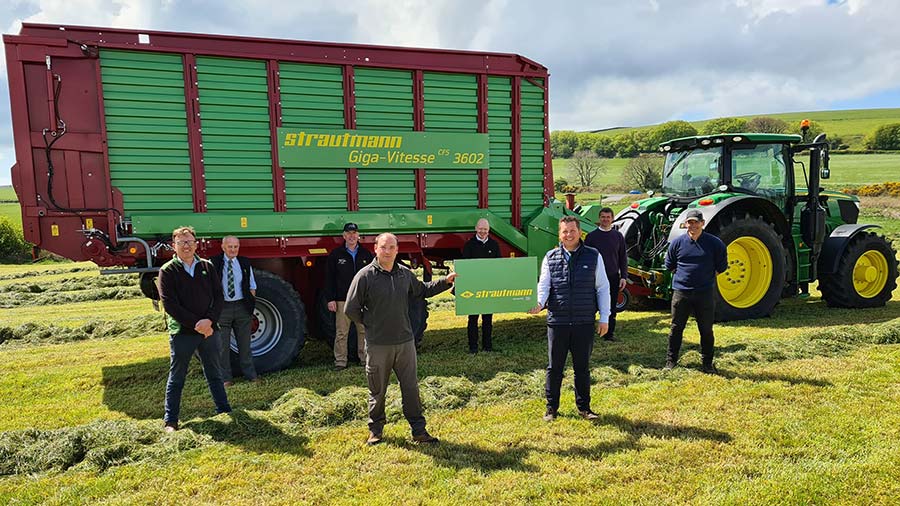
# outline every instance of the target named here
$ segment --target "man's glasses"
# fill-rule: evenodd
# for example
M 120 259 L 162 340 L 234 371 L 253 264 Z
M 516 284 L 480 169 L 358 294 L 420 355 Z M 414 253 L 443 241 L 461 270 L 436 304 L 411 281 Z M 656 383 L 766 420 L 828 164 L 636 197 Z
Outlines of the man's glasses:
M 174 243 L 178 246 L 190 246 L 196 243 L 196 241 L 194 240 L 183 240 L 179 241 L 175 241 Z

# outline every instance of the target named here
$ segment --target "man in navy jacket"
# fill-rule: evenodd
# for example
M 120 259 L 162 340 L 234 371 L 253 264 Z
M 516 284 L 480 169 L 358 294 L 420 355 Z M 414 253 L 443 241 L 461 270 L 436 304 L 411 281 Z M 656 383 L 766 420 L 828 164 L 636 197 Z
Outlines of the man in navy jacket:
M 694 314 L 700 335 L 702 362 L 702 372 L 713 374 L 718 372 L 713 362 L 714 348 L 713 324 L 715 315 L 716 283 L 716 273 L 724 273 L 727 269 L 727 248 L 717 236 L 702 231 L 705 222 L 702 212 L 697 209 L 690 209 L 685 212 L 685 223 L 687 227 L 687 233 L 674 239 L 669 245 L 665 261 L 666 268 L 674 272 L 672 285 L 674 290 L 671 306 L 672 320 L 668 341 L 667 359 L 665 369 L 670 370 L 677 365 L 685 326 L 690 315 Z

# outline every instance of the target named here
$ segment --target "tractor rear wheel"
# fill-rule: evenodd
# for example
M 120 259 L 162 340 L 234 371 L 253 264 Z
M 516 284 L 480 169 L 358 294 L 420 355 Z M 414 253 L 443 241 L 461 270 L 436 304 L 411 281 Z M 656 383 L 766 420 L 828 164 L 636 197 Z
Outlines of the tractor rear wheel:
M 824 275 L 820 278 L 819 287 L 823 298 L 829 307 L 859 308 L 881 307 L 891 298 L 893 290 L 897 288 L 898 267 L 896 253 L 886 239 L 874 233 L 862 232 L 851 239 L 839 262 L 837 270 L 834 274 Z
M 780 299 L 785 282 L 786 256 L 781 238 L 772 225 L 760 218 L 748 215 L 742 218 L 723 223 L 718 234 L 727 247 L 728 269 L 717 277 L 716 321 L 726 321 L 760 318 L 770 315 Z

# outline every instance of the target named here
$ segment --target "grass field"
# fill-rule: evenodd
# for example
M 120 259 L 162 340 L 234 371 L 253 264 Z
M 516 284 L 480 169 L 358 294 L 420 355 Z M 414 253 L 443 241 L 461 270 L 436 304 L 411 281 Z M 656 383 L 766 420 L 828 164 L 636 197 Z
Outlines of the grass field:
M 17 202 L 17 197 L 14 190 L 11 186 L 0 186 L 0 203 L 13 202 Z
M 865 149 L 863 143 L 864 137 L 883 124 L 900 123 L 900 108 L 888 108 L 884 109 L 871 109 L 781 113 L 775 114 L 759 114 L 743 117 L 747 119 L 757 116 L 768 116 L 784 120 L 799 130 L 799 122 L 804 119 L 809 119 L 820 123 L 829 137 L 840 137 L 853 149 Z M 600 133 L 613 135 L 623 132 L 632 128 L 608 129 Z M 690 123 L 699 131 L 710 120 L 694 121 Z M 636 127 L 634 129 L 652 128 L 656 125 Z
M 165 436 L 160 421 L 168 361 L 168 340 L 162 332 L 56 344 L 0 343 L 0 360 L 9 366 L 0 377 L 0 472 L 0 504 L 323 504 L 560 504 L 681 504 L 890 504 L 900 491 L 900 290 L 884 309 L 827 310 L 814 290 L 810 301 L 784 300 L 770 319 L 716 325 L 720 377 L 700 374 L 696 329 L 688 329 L 681 368 L 663 373 L 667 313 L 656 311 L 621 313 L 618 343 L 597 343 L 592 357 L 593 407 L 602 417 L 594 424 L 575 416 L 571 370 L 565 379 L 560 420 L 543 423 L 542 378 L 547 354 L 543 316 L 497 315 L 495 329 L 496 354 L 466 355 L 465 319 L 447 310 L 433 311 L 419 364 L 430 430 L 443 440 L 437 447 L 414 446 L 398 410 L 396 389 L 389 391 L 387 442 L 379 447 L 365 447 L 365 379 L 361 368 L 332 372 L 330 350 L 319 341 L 308 342 L 296 367 L 268 376 L 262 386 L 240 382 L 228 391 L 236 412 L 212 417 L 212 404 L 196 363 L 188 379 L 183 406 L 183 430 Z M 29 322 L 77 326 L 96 318 L 126 321 L 156 315 L 144 299 L 0 309 L 0 328 Z M 22 279 L 15 268 L 0 267 L 0 291 L 23 282 L 54 286 L 96 275 L 86 264 L 27 268 Z

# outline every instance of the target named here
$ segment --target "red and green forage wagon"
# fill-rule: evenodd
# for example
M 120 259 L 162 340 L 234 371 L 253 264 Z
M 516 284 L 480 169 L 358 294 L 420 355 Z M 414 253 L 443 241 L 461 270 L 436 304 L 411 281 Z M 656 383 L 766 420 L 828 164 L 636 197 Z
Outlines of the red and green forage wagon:
M 35 24 L 24 24 L 19 35 L 4 35 L 16 155 L 12 178 L 22 209 L 25 238 L 40 248 L 74 260 L 90 260 L 114 272 L 141 272 L 143 287 L 152 287 L 157 268 L 172 255 L 170 232 L 177 226 L 192 225 L 198 232 L 200 255 L 217 254 L 224 234 L 241 237 L 241 253 L 250 258 L 257 272 L 259 300 L 252 349 L 259 371 L 277 370 L 293 362 L 308 333 L 326 335 L 334 329 L 320 297 L 326 254 L 340 243 L 343 223 L 358 222 L 368 248 L 378 231 L 396 232 L 402 257 L 430 277 L 432 268 L 458 256 L 479 217 L 487 217 L 504 256 L 540 256 L 556 242 L 556 221 L 566 211 L 553 197 L 548 125 L 547 68 L 515 54 L 401 48 Z M 425 329 L 425 305 L 409 308 L 419 334 Z

